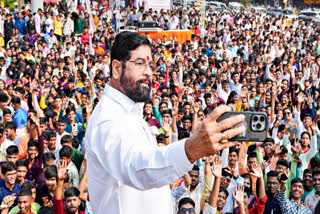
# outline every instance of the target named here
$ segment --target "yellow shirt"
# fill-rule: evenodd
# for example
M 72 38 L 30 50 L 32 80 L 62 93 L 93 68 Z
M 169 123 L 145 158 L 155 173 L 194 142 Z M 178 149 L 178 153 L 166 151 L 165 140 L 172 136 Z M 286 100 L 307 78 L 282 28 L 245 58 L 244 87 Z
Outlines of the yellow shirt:
M 5 46 L 4 39 L 3 37 L 0 37 L 0 46 L 3 47 Z
M 55 20 L 54 23 L 54 34 L 61 36 L 62 36 L 63 23 L 60 21 Z

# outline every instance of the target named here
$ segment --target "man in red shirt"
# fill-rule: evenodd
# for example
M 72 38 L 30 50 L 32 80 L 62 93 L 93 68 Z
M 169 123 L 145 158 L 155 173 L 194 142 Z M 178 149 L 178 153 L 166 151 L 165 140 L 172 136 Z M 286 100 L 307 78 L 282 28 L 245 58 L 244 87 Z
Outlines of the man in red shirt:
M 259 184 L 259 188 L 258 193 L 259 191 L 259 196 L 257 196 L 257 200 L 255 206 L 249 210 L 248 207 L 250 200 L 250 194 L 249 192 L 244 190 L 244 186 L 238 186 L 237 185 L 236 190 L 233 194 L 233 196 L 235 200 L 239 206 L 240 214 L 263 214 L 267 198 L 265 191 L 265 188 L 263 174 L 262 170 L 258 164 L 253 164 L 252 169 L 251 175 L 256 177 Z
M 86 27 L 85 26 L 83 34 L 81 36 L 81 40 L 82 44 L 89 44 L 90 36 L 88 32 L 88 28 Z
M 54 203 L 54 214 L 84 214 L 84 212 L 80 210 L 79 211 L 79 207 L 81 202 L 79 195 L 80 197 L 80 192 L 77 188 L 73 187 L 66 189 L 64 193 L 64 197 L 65 199 L 63 203 L 63 197 L 64 181 L 67 177 L 67 173 L 66 169 L 68 164 L 66 160 L 62 160 L 58 167 L 58 182 L 56 190 L 54 196 L 53 205 Z M 65 210 L 64 208 L 65 205 Z

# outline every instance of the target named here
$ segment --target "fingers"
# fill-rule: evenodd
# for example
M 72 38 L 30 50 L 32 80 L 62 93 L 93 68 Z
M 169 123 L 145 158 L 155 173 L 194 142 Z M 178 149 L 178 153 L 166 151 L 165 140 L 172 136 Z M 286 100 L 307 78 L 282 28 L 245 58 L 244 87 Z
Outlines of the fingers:
M 237 145 L 238 141 L 228 141 L 222 144 L 222 148 L 221 151 L 223 149 L 232 147 Z
M 63 160 L 62 166 L 63 168 L 67 168 L 67 164 L 68 165 L 66 160 Z
M 216 155 L 214 157 L 214 161 L 216 165 L 221 165 L 222 161 L 221 162 L 220 156 Z
M 234 128 L 228 130 L 222 133 L 221 134 L 221 138 L 219 139 L 222 139 L 224 134 L 224 136 L 225 139 L 230 139 L 240 134 L 242 134 L 246 130 L 244 126 L 242 124 L 241 126 Z M 237 143 L 238 142 L 233 142 L 232 145 L 236 145 Z M 231 127 L 235 125 L 236 124 L 229 126 Z M 227 143 L 224 143 L 224 145 L 227 145 Z M 230 147 L 231 146 L 228 146 L 224 148 Z
M 232 193 L 233 198 L 236 198 L 235 192 L 237 191 L 237 190 Z
M 238 115 L 236 116 L 235 116 L 225 119 L 217 124 L 217 130 L 219 131 L 223 131 L 236 125 L 244 121 L 245 117 L 244 115 Z M 229 139 L 228 137 L 227 139 Z
M 229 106 L 223 105 L 218 106 L 210 115 L 209 114 L 208 120 L 212 121 L 216 121 L 221 115 L 232 110 L 231 109 Z

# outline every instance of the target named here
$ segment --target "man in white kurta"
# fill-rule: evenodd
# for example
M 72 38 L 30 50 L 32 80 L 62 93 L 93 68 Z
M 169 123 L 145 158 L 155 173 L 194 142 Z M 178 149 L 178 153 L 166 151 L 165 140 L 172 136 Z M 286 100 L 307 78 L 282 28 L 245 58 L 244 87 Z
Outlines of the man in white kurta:
M 211 119 L 204 121 L 205 126 L 200 124 L 198 131 L 194 133 L 192 137 L 186 141 L 180 141 L 165 147 L 157 147 L 156 141 L 142 115 L 144 102 L 150 97 L 152 74 L 152 57 L 149 40 L 140 34 L 132 32 L 124 32 L 117 35 L 111 51 L 112 76 L 110 85 L 106 85 L 103 95 L 91 116 L 88 125 L 86 134 L 85 145 L 87 158 L 88 190 L 93 212 L 97 214 L 107 213 L 112 214 L 150 214 L 172 214 L 174 210 L 169 185 L 181 176 L 190 171 L 194 162 L 201 157 L 213 154 L 222 149 L 236 144 L 231 142 L 222 144 L 221 139 L 228 139 L 245 131 L 244 127 L 230 129 L 221 134 L 221 132 L 244 120 L 244 116 L 233 117 L 217 123 L 216 119 L 223 113 L 231 109 L 227 107 L 220 107 L 212 113 Z
M 143 108 L 143 103 L 135 103 L 119 91 L 107 85 L 104 91 L 104 95 L 96 108 L 90 119 L 86 137 L 86 149 L 88 163 L 89 193 L 93 209 L 95 213 L 106 213 L 106 208 L 108 213 L 130 213 L 132 214 L 137 213 L 169 214 L 173 213 L 173 208 L 169 184 L 192 168 L 192 165 L 187 158 L 184 149 L 184 142 L 175 143 L 167 147 L 157 147 L 155 138 L 151 134 L 147 125 L 142 116 Z
M 143 108 L 143 103 L 135 103 L 119 91 L 107 85 L 102 98 L 91 117 L 86 136 L 86 146 L 87 152 L 90 201 L 95 213 L 105 213 L 108 207 L 108 213 L 132 213 L 155 213 L 173 213 L 173 207 L 169 185 L 167 185 L 191 169 L 192 165 L 186 156 L 184 149 L 184 142 L 179 142 L 167 147 L 157 147 L 156 139 L 152 135 L 147 125 L 142 116 Z

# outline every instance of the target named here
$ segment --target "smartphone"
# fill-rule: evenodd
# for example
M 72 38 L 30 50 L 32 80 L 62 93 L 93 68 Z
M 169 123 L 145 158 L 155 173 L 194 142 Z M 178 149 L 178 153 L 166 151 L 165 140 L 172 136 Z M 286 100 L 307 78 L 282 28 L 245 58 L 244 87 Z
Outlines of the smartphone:
M 268 120 L 266 113 L 262 112 L 252 112 L 248 111 L 242 112 L 235 112 L 231 111 L 223 114 L 217 120 L 217 122 L 223 121 L 225 119 L 241 114 L 245 116 L 245 120 L 241 123 L 235 126 L 236 127 L 243 125 L 247 128 L 245 132 L 230 139 L 228 140 L 233 141 L 247 141 L 245 142 L 254 141 L 263 142 L 267 137 L 267 118 Z
M 287 175 L 284 173 L 282 173 L 280 177 L 280 181 L 284 181 L 288 179 Z
M 77 124 L 75 122 L 72 126 L 72 131 L 77 131 Z

